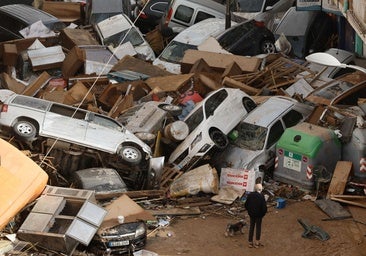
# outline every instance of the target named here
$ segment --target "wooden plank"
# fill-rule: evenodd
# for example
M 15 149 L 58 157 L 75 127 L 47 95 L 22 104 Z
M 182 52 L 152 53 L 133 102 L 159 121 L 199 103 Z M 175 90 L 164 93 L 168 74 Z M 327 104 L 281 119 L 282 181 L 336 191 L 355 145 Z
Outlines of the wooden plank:
M 173 216 L 182 215 L 197 215 L 201 214 L 199 207 L 191 207 L 191 208 L 184 209 L 186 208 L 175 208 L 159 210 L 146 210 L 150 213 L 155 216 L 166 215 L 175 215 Z
M 222 82 L 222 85 L 225 86 L 233 88 L 237 88 L 240 89 L 250 95 L 257 95 L 259 91 L 258 89 L 252 87 L 245 84 L 241 82 L 228 77 L 225 77 Z
M 338 161 L 335 168 L 331 182 L 328 191 L 326 198 L 330 198 L 332 194 L 333 195 L 340 195 L 344 193 L 344 189 L 345 189 L 348 178 L 349 175 L 352 168 L 352 162 L 348 161 Z
M 30 96 L 35 96 L 39 91 L 41 89 L 46 85 L 51 78 L 51 76 L 45 71 L 43 71 L 32 84 L 28 85 L 22 93 L 23 95 Z
M 80 9 L 81 11 L 80 3 L 72 2 L 47 1 L 41 1 L 43 2 L 42 6 L 42 10 L 43 10 L 53 15 L 62 21 L 67 23 L 74 22 L 75 22 L 81 19 Z
M 360 201 L 357 201 L 347 200 L 335 197 L 332 196 L 331 199 L 332 200 L 339 202 L 344 203 L 351 205 L 358 206 L 364 208 L 366 208 L 366 202 L 364 200 Z
M 151 90 L 158 88 L 163 91 L 168 92 L 174 92 L 178 91 L 188 83 L 193 78 L 194 74 L 178 74 L 180 75 L 163 76 L 155 77 L 151 77 L 144 81 L 149 86 Z
M 113 118 L 115 118 L 119 116 L 122 111 L 133 106 L 133 96 L 131 95 L 124 95 L 126 96 L 121 95 L 118 99 L 117 101 L 107 115 Z

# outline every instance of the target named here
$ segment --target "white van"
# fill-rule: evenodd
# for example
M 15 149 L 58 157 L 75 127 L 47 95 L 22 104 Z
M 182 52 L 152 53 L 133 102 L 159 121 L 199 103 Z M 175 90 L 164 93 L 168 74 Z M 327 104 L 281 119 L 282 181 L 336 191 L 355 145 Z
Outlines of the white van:
M 180 63 L 183 58 L 185 51 L 189 49 L 194 49 L 196 50 L 198 46 L 211 36 L 215 36 L 225 30 L 225 19 L 217 18 L 209 18 L 197 23 L 181 32 L 173 39 L 170 42 L 165 48 L 161 54 L 154 60 L 153 64 L 172 73 L 177 74 L 181 73 L 180 68 Z M 231 25 L 237 24 L 235 22 L 231 22 Z
M 0 109 L 0 126 L 14 135 L 24 141 L 32 141 L 40 137 L 56 139 L 61 141 L 78 145 L 90 149 L 94 149 L 111 154 L 117 154 L 123 162 L 132 165 L 137 165 L 144 162 L 149 161 L 152 155 L 151 148 L 129 131 L 121 124 L 115 120 L 107 116 L 77 108 L 63 104 L 32 97 L 17 94 L 9 90 L 3 89 L 0 93 L 1 108 Z
M 172 6 L 172 14 L 167 22 L 168 22 L 168 27 L 172 29 L 174 34 L 178 34 L 186 28 L 208 18 L 225 18 L 226 9 L 225 5 L 220 4 L 212 0 L 175 0 Z

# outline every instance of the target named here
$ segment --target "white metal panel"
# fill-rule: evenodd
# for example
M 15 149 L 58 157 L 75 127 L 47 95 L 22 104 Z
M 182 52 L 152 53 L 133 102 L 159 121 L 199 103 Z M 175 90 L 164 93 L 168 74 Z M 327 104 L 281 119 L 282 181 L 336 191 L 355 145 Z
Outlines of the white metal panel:
M 41 66 L 51 64 L 57 63 L 61 63 L 65 60 L 65 55 L 63 51 L 61 46 L 52 46 L 54 47 L 43 48 L 34 50 L 30 50 L 28 51 L 28 55 L 32 64 L 33 67 Z

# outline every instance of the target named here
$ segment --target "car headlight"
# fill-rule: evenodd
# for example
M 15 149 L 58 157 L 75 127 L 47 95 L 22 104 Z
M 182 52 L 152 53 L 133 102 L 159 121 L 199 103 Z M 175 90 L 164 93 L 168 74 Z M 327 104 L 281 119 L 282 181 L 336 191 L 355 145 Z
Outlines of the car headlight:
M 140 224 L 137 228 L 135 232 L 135 238 L 139 237 L 140 236 L 145 234 L 146 232 L 146 226 L 144 224 Z

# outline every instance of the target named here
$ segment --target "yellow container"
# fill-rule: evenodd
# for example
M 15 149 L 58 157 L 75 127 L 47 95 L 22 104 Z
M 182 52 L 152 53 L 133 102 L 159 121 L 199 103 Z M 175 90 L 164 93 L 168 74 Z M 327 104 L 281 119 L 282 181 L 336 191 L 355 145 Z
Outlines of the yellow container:
M 0 139 L 0 231 L 11 221 L 11 219 L 29 203 L 36 199 L 42 192 L 47 184 L 48 177 L 47 173 L 32 160 L 14 146 L 2 139 Z

